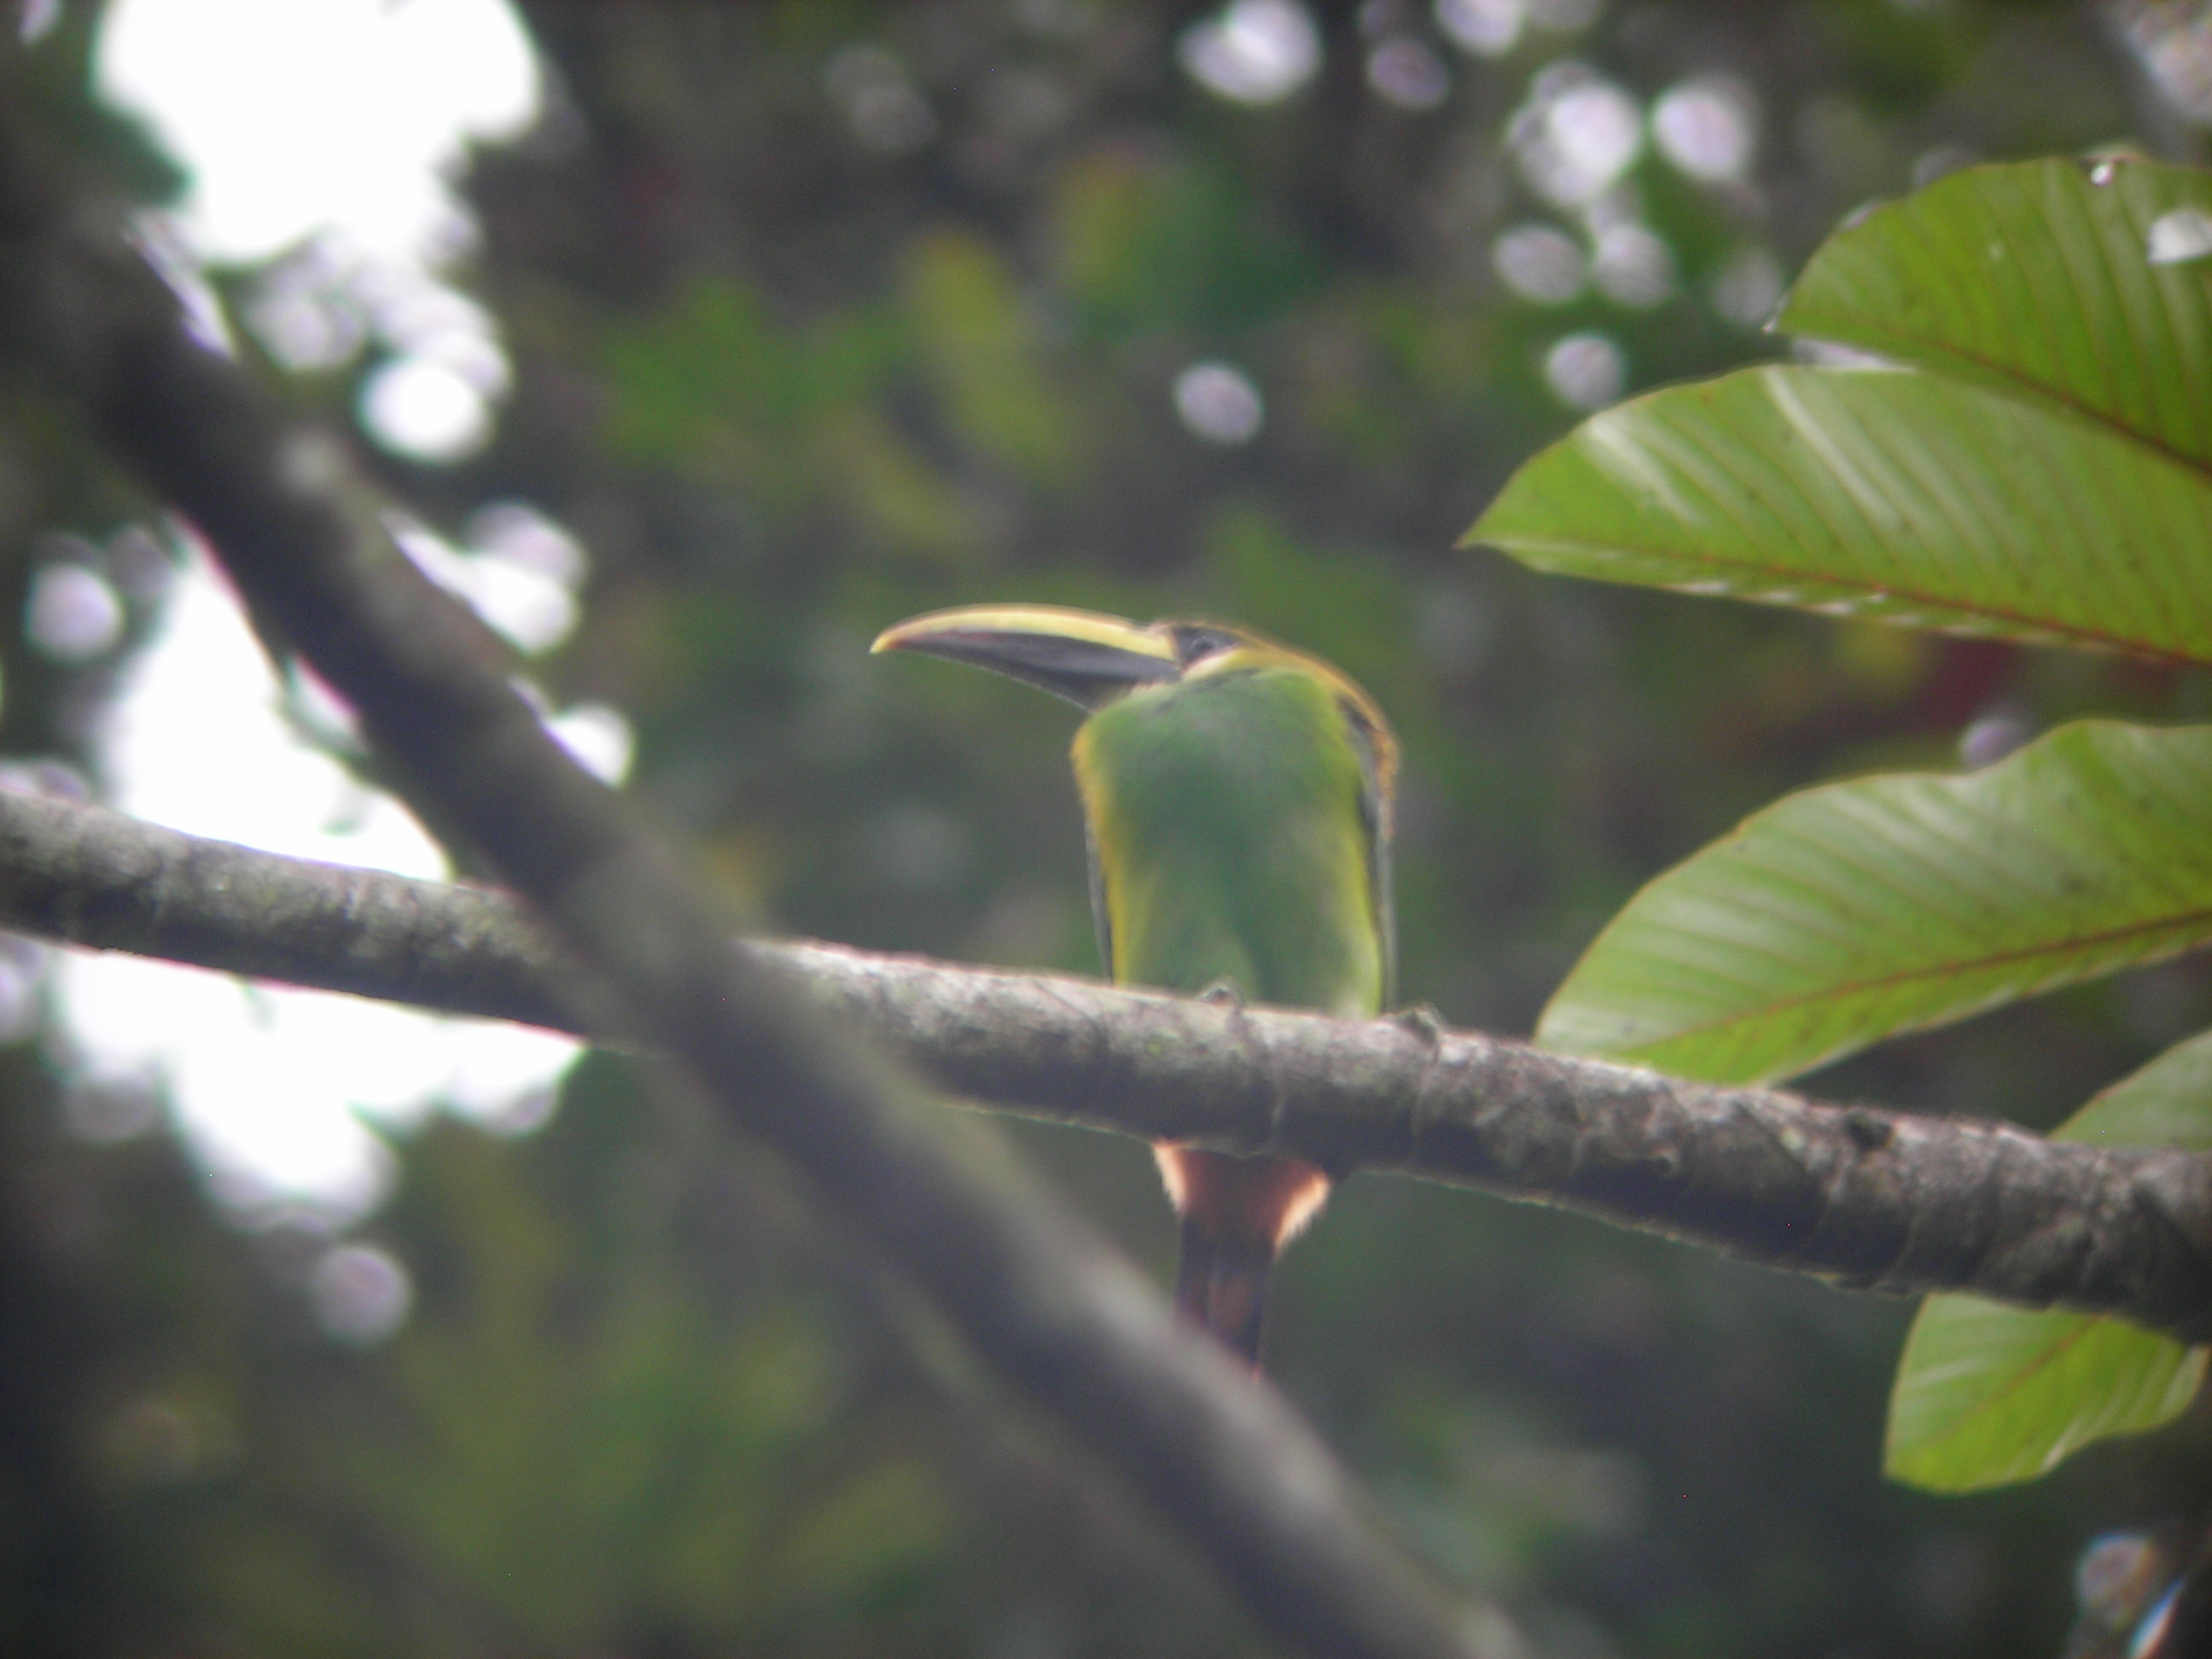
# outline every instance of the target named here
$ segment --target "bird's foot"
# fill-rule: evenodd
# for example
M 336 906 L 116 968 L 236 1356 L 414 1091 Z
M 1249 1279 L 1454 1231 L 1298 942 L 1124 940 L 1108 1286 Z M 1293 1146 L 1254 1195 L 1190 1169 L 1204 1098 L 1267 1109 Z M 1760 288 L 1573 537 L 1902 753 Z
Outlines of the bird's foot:
M 1431 1050 L 1440 1048 L 1448 1027 L 1438 1011 L 1431 1004 L 1419 1003 L 1394 1012 L 1385 1017 L 1419 1039 Z
M 1234 981 L 1224 976 L 1213 981 L 1196 994 L 1198 1000 L 1209 1004 L 1225 1007 L 1234 1012 L 1242 1012 L 1246 1006 L 1245 999 L 1240 988 Z

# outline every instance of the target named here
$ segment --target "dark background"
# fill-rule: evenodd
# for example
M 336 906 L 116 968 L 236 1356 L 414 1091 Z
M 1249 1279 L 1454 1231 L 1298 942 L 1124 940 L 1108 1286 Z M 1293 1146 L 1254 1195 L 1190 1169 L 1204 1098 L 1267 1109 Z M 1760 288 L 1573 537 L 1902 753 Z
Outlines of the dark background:
M 1402 996 L 1483 1030 L 1523 1034 L 1579 949 L 1639 883 L 1786 788 L 1877 766 L 1953 764 L 1972 722 L 2199 712 L 2205 688 L 2168 672 L 1544 579 L 1455 542 L 1516 463 L 1573 424 L 1540 367 L 1560 336 L 1595 330 L 1626 353 L 1631 392 L 1788 350 L 1715 306 L 1715 282 L 1762 250 L 1785 276 L 1850 209 L 1966 162 L 2127 142 L 2194 160 L 2197 137 L 2118 27 L 2160 9 L 1976 2 L 1622 4 L 1486 60 L 1449 45 L 1425 6 L 1316 7 L 1325 61 L 1299 94 L 1265 107 L 1227 102 L 1177 67 L 1176 40 L 1206 9 L 1130 0 L 926 0 L 925 4 L 526 4 L 556 93 L 544 123 L 468 173 L 483 244 L 458 276 L 495 313 L 517 380 L 491 445 L 447 468 L 375 459 L 393 494 L 451 530 L 489 501 L 526 500 L 575 530 L 594 563 L 582 629 L 546 672 L 559 696 L 614 702 L 640 735 L 634 793 L 744 899 L 791 933 L 1020 967 L 1095 968 L 1061 707 L 942 664 L 866 658 L 876 629 L 935 605 L 1013 599 L 1242 619 L 1336 660 L 1389 710 L 1407 746 L 1399 884 Z M 349 1347 L 319 1329 L 303 1288 L 313 1230 L 232 1225 L 166 1135 L 97 1148 L 68 1136 L 48 1068 L 31 1044 L 0 1054 L 0 1651 L 113 1655 L 1206 1655 L 1253 1649 L 1231 1607 L 1106 1495 L 1060 1474 L 1040 1429 L 944 1353 L 923 1357 L 769 1168 L 732 1171 L 659 1138 L 620 1063 L 586 1060 L 547 1128 L 512 1140 L 443 1121 L 404 1142 L 398 1196 L 360 1230 L 413 1275 L 414 1315 L 381 1345 Z M 1374 1176 L 1350 1182 L 1281 1277 L 1271 1369 L 1443 1570 L 1505 1602 L 1561 1657 L 2056 1654 L 2079 1547 L 2100 1528 L 2192 1516 L 2212 1472 L 2207 1420 L 2083 1455 L 2042 1486 L 1962 1501 L 1914 1495 L 1878 1478 L 1886 1382 L 1909 1310 L 1535 1209 Z M 1577 222 L 1534 196 L 1514 164 L 1511 122 L 1546 66 L 1574 58 L 1648 104 L 1686 76 L 1726 71 L 1756 94 L 1762 139 L 1747 181 L 1701 185 L 1647 149 L 1627 180 L 1676 267 L 1674 298 L 1535 304 L 1499 283 L 1490 250 L 1510 225 Z M 1898 1044 L 1813 1079 L 1818 1093 L 2048 1123 L 2212 1013 L 2212 975 L 2189 961 Z M 64 529 L 102 543 L 149 512 L 12 368 L 0 384 L 0 606 L 18 606 L 42 536 Z M 13 82 L 88 165 L 149 201 L 176 177 L 85 88 L 96 5 L 74 4 Z M 1171 1235 L 1141 1146 L 1024 1123 L 1009 1130 L 1163 1277 Z M 0 749 L 68 757 L 112 666 L 62 670 L 7 641 Z M 1237 364 L 1266 400 L 1255 440 L 1218 447 L 1177 420 L 1175 379 L 1201 359 Z M 1374 90 L 1369 52 L 1410 39 L 1449 70 L 1442 103 L 1411 110 Z M 375 356 L 283 380 L 284 395 L 346 423 Z M 903 88 L 906 126 L 868 127 L 855 86 Z M 243 303 L 267 273 L 222 275 Z

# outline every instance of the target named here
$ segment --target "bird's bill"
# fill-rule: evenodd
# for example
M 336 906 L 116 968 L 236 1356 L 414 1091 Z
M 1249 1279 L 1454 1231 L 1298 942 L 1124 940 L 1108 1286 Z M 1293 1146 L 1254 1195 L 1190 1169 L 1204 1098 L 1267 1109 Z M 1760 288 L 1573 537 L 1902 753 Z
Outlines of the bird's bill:
M 1135 684 L 1175 679 L 1180 672 L 1173 640 L 1168 633 L 1108 615 L 1054 605 L 968 606 L 910 618 L 884 631 L 873 643 L 872 651 L 908 650 L 935 655 L 1012 677 L 1088 708 L 1096 708 Z

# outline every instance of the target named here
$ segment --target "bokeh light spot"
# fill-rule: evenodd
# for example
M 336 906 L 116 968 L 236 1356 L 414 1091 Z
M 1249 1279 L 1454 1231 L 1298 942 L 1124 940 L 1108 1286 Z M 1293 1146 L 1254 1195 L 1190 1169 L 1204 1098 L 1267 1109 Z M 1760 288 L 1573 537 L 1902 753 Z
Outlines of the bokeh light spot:
M 1977 769 L 2001 761 L 2026 745 L 2034 735 L 2034 728 L 2021 709 L 2009 704 L 2000 704 L 1976 716 L 1961 732 L 1958 747 L 1960 763 L 1967 769 Z
M 33 575 L 26 603 L 25 635 L 34 648 L 52 659 L 70 665 L 88 661 L 109 652 L 120 638 L 126 617 L 123 604 L 110 584 L 96 571 L 76 562 L 55 562 L 40 567 Z
M 1386 100 L 1407 110 L 1425 111 L 1438 107 L 1450 94 L 1450 72 L 1435 50 L 1414 37 L 1400 35 L 1380 41 L 1370 52 L 1367 64 L 1367 78 L 1371 88 Z
M 1539 304 L 1565 304 L 1582 293 L 1587 280 L 1586 261 L 1580 244 L 1565 232 L 1550 225 L 1533 224 L 1516 227 L 1504 233 L 1493 246 L 1492 264 L 1500 280 L 1516 295 Z
M 1627 368 L 1626 357 L 1619 345 L 1608 337 L 1595 332 L 1580 332 L 1563 337 L 1553 346 L 1544 359 L 1543 372 L 1547 385 L 1562 402 L 1577 410 L 1589 410 L 1603 407 L 1619 398 L 1625 385 Z
M 878 46 L 865 45 L 845 47 L 833 55 L 824 68 L 824 83 L 831 97 L 842 108 L 855 138 L 863 147 L 890 155 L 921 149 L 935 137 L 939 125 L 934 112 L 895 55 Z
M 1225 363 L 1209 362 L 1193 365 L 1178 377 L 1174 390 L 1175 408 L 1187 428 L 1197 436 L 1218 445 L 1233 446 L 1247 443 L 1258 434 L 1264 420 L 1264 404 L 1258 389 L 1243 373 Z
M 1439 28 L 1458 46 L 1470 54 L 1488 58 L 1500 57 L 1510 52 L 1519 40 L 1527 14 L 1522 0 L 1437 0 L 1433 11 Z
M 422 572 L 469 604 L 479 617 L 525 653 L 539 654 L 566 639 L 578 621 L 579 607 L 570 583 L 581 574 L 580 555 L 565 567 L 564 580 L 558 542 L 562 534 L 550 521 L 532 514 L 544 528 L 543 534 L 522 531 L 520 520 L 494 517 L 489 522 L 504 538 L 504 545 L 478 546 L 464 552 L 412 520 L 397 520 L 390 526 L 395 538 Z
M 467 379 L 446 364 L 409 356 L 380 366 L 365 381 L 361 398 L 361 419 L 368 434 L 380 447 L 403 458 L 430 464 L 461 459 L 482 447 L 492 433 L 492 414 L 483 396 Z
M 1676 283 L 1672 251 L 1664 240 L 1642 223 L 1626 222 L 1609 226 L 1597 236 L 1591 276 L 1599 290 L 1615 303 L 1642 309 L 1660 304 L 1673 295 Z
M 389 1253 L 374 1247 L 356 1244 L 338 1247 L 328 1251 L 316 1265 L 310 1279 L 310 1292 L 319 1322 L 329 1336 L 353 1346 L 369 1346 L 388 1338 L 403 1325 L 413 1304 L 413 1287 L 405 1268 Z
M 149 1079 L 143 1076 L 123 1076 L 80 1081 L 66 1091 L 64 1099 L 64 1126 L 73 1136 L 97 1146 L 119 1144 L 148 1133 L 160 1122 L 161 1112 L 161 1095 Z
M 1613 184 L 1637 159 L 1643 143 L 1643 116 L 1636 99 L 1583 63 L 1566 59 L 1549 66 L 1534 78 L 1528 97 L 1510 122 L 1509 137 L 1525 179 L 1538 194 L 1561 207 L 1578 207 L 1592 201 Z
M 635 736 L 628 720 L 617 709 L 605 703 L 580 702 L 545 719 L 546 730 L 580 765 L 609 786 L 618 786 L 626 779 L 634 757 Z
M 573 591 L 580 586 L 589 571 L 586 553 L 579 540 L 562 525 L 526 502 L 496 501 L 477 510 L 468 521 L 465 538 L 471 549 L 541 574 Z
M 49 954 L 44 946 L 17 935 L 0 933 L 0 1045 L 12 1045 L 36 1036 L 40 1028 L 43 1013 L 42 990 Z
M 1235 0 L 1220 15 L 1191 25 L 1180 38 L 1177 55 L 1185 70 L 1210 90 L 1233 101 L 1261 106 L 1287 98 L 1308 82 L 1319 69 L 1323 57 L 1320 36 L 1304 7 L 1291 0 Z
M 1679 82 L 1662 94 L 1651 112 L 1652 136 L 1656 148 L 1671 164 L 1687 176 L 1704 182 L 1717 183 L 1742 179 L 1748 170 L 1756 149 L 1758 129 L 1757 103 L 1748 88 L 1731 76 L 1705 75 Z
M 411 263 L 447 246 L 465 217 L 447 182 L 469 140 L 512 137 L 526 128 L 541 109 L 537 64 L 527 37 L 506 0 L 450 0 L 397 6 L 373 0 L 117 0 L 104 15 L 96 75 L 100 96 L 148 121 L 166 147 L 188 166 L 191 181 L 180 211 L 187 237 L 204 257 L 242 263 L 269 257 L 337 222 L 377 256 Z
M 2108 26 L 2116 27 L 2162 99 L 2181 118 L 2198 125 L 2212 125 L 2212 21 L 2203 3 L 2155 3 L 2151 0 L 2109 0 L 2098 9 Z
M 1724 319 L 1741 327 L 1756 330 L 1767 325 L 1780 301 L 1784 287 L 1782 269 L 1773 253 L 1760 246 L 1747 246 L 1732 252 L 1715 270 L 1709 282 L 1709 292 L 1715 311 Z
M 351 362 L 370 337 L 370 320 L 351 289 L 348 273 L 328 238 L 319 238 L 292 255 L 274 262 L 259 274 L 246 293 L 241 309 L 247 327 L 281 365 L 295 371 L 331 370 Z
M 2192 262 L 2212 253 L 2212 216 L 2195 208 L 2177 208 L 2160 216 L 2150 225 L 2148 236 L 2147 256 L 2149 263 L 2155 265 Z

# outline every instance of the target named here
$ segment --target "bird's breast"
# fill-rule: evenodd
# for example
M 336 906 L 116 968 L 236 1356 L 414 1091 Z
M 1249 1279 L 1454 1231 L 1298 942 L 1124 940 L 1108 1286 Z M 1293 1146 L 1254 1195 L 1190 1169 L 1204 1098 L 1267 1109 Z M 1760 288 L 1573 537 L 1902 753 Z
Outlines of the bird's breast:
M 1193 991 L 1226 978 L 1255 1000 L 1371 1013 L 1380 1000 L 1382 964 L 1360 795 L 1364 784 L 1358 757 L 1328 687 L 1297 673 L 1261 670 L 1217 675 L 1140 690 L 1094 715 L 1078 735 L 1075 760 L 1098 863 L 1118 980 Z

